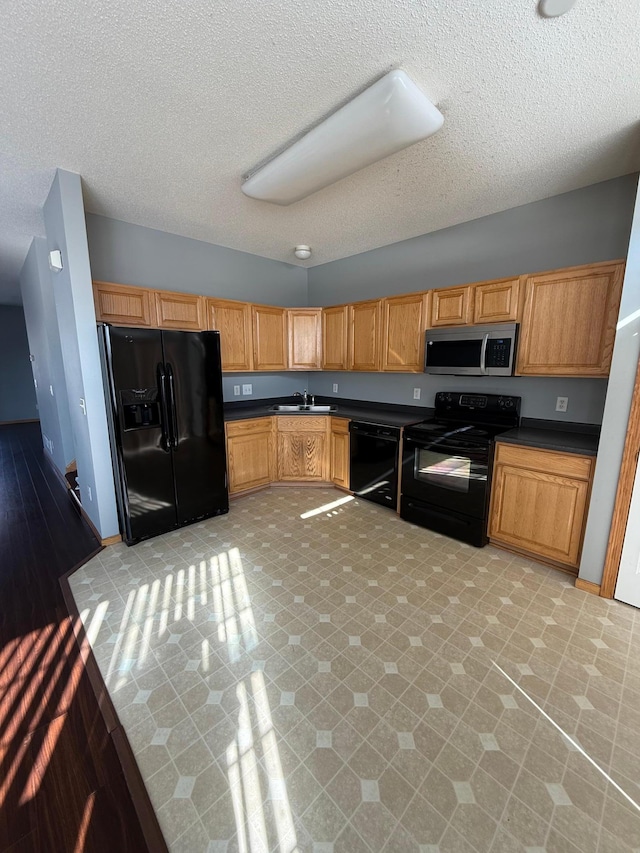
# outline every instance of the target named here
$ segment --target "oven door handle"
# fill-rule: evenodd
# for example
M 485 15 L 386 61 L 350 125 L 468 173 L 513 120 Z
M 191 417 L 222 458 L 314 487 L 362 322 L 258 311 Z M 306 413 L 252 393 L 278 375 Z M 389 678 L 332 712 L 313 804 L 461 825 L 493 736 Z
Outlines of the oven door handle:
M 480 356 L 480 371 L 482 375 L 487 375 L 486 362 L 486 356 L 488 344 L 489 337 L 490 333 L 486 333 L 483 337 Z
M 478 445 L 467 445 L 465 446 L 447 443 L 445 440 L 441 442 L 437 440 L 431 441 L 423 441 L 414 439 L 410 437 L 405 437 L 404 442 L 404 448 L 411 447 L 439 453 L 460 456 L 466 456 L 470 458 L 476 458 L 478 452 L 489 455 L 489 448 L 486 444 Z

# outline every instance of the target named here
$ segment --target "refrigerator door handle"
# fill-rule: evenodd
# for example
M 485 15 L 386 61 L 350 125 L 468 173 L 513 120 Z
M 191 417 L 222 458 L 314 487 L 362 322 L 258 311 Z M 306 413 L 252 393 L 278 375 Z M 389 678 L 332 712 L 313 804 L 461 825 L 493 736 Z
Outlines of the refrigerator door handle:
M 157 369 L 158 377 L 158 385 L 160 398 L 161 414 L 162 443 L 164 451 L 168 453 L 171 449 L 170 432 L 169 433 L 170 425 L 169 408 L 167 399 L 166 388 L 166 376 L 163 364 L 159 364 Z
M 168 381 L 169 395 L 169 404 L 171 420 L 171 446 L 174 450 L 178 450 L 178 426 L 175 391 L 174 376 L 171 364 L 167 363 L 166 366 L 166 372 Z

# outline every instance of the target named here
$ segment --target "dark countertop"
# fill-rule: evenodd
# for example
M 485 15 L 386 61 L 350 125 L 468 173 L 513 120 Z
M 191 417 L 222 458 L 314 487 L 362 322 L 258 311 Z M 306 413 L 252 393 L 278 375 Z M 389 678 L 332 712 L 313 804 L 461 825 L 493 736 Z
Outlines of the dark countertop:
M 596 425 L 550 421 L 523 418 L 520 427 L 500 434 L 495 441 L 534 447 L 538 448 L 584 455 L 596 456 L 599 442 L 600 428 Z
M 276 412 L 271 411 L 272 406 L 279 403 L 299 403 L 297 399 L 279 398 L 258 400 L 254 402 L 228 403 L 224 406 L 224 421 L 232 421 L 260 417 L 285 415 L 305 417 L 311 415 L 328 415 L 380 425 L 401 427 L 427 419 L 433 415 L 433 409 L 429 407 L 406 407 L 392 404 L 372 403 L 347 399 L 322 397 L 316 396 L 316 403 L 323 405 L 336 405 L 336 411 L 315 413 L 303 412 L 298 413 Z

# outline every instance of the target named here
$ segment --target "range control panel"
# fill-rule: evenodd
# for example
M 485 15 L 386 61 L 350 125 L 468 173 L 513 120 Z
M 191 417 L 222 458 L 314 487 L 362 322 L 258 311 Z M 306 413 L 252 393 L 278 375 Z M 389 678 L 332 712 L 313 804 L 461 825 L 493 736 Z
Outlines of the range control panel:
M 435 417 L 460 420 L 465 418 L 474 422 L 492 423 L 513 422 L 519 419 L 521 400 L 519 396 L 487 394 L 482 394 L 447 392 L 438 392 L 435 396 Z

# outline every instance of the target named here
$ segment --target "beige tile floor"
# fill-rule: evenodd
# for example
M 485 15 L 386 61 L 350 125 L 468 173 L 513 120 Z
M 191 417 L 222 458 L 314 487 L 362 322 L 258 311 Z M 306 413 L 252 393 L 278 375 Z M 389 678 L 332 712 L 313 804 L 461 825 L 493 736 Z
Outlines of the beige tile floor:
M 71 586 L 98 661 L 135 754 L 171 851 L 315 853 L 440 853 L 451 851 L 614 853 L 640 849 L 640 612 L 575 590 L 571 577 L 491 547 L 477 550 L 408 524 L 386 509 L 356 499 L 316 511 L 346 496 L 332 489 L 275 488 L 234 502 L 229 514 L 129 548 L 121 544 L 105 550 L 71 577 Z

